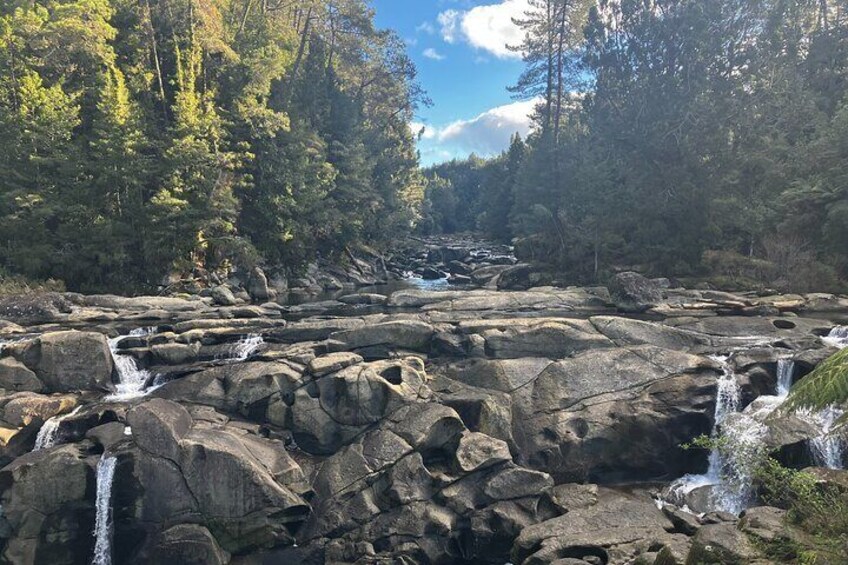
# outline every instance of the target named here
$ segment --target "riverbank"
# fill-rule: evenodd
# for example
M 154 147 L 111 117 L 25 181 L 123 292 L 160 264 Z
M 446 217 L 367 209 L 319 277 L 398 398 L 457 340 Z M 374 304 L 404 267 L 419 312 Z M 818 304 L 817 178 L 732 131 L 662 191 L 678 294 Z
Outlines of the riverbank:
M 724 434 L 734 420 L 759 433 L 738 437 L 738 446 L 762 445 L 784 464 L 797 468 L 844 465 L 840 441 L 822 422 L 790 416 L 766 419 L 761 408 L 844 344 L 839 326 L 848 322 L 848 297 L 823 294 L 765 296 L 672 288 L 667 282 L 623 273 L 607 287 L 498 290 L 498 281 L 436 287 L 420 277 L 298 300 L 271 299 L 223 304 L 217 296 L 118 297 L 53 294 L 3 299 L 0 447 L 3 561 L 14 563 L 89 563 L 96 552 L 100 563 L 158 563 L 198 560 L 205 563 L 512 563 L 530 565 L 572 558 L 587 563 L 681 563 L 709 547 L 723 547 L 742 563 L 758 558 L 749 517 L 781 511 L 760 508 L 756 486 L 734 460 L 719 465 L 740 471 L 731 477 L 716 471 L 715 454 L 680 447 L 703 434 Z M 430 268 L 443 273 L 457 259 L 422 249 L 402 272 Z M 498 278 L 517 266 L 489 252 L 471 272 L 498 266 Z M 830 442 L 838 454 L 820 458 L 821 442 Z

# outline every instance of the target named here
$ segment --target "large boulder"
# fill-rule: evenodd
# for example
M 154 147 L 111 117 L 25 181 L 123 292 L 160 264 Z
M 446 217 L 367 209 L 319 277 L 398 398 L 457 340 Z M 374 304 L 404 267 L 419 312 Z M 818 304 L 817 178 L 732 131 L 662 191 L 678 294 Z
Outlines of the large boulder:
M 559 563 L 561 559 L 572 559 L 590 563 L 619 564 L 633 563 L 646 554 L 685 542 L 686 535 L 669 533 L 674 531 L 674 526 L 656 506 L 651 498 L 645 493 L 632 494 L 606 489 L 600 489 L 597 496 L 597 502 L 591 506 L 574 508 L 564 515 L 524 528 L 516 541 L 512 553 L 512 562 L 524 565 L 544 565 Z
M 36 374 L 47 392 L 98 391 L 112 391 L 113 358 L 106 337 L 102 334 L 94 332 L 70 331 L 45 333 L 34 341 L 29 349 L 24 355 L 24 361 Z
M 226 565 L 230 560 L 230 555 L 222 549 L 207 528 L 196 524 L 179 524 L 155 535 L 145 546 L 137 558 L 132 561 L 139 564 L 149 564 L 212 565 Z
M 90 562 L 94 543 L 92 533 L 95 519 L 94 498 L 94 464 L 97 460 L 89 457 L 90 443 L 84 442 L 31 453 L 19 457 L 0 472 L 0 501 L 3 511 L 2 520 L 7 530 L 5 544 L 2 550 L 2 561 L 6 563 L 43 563 L 70 564 Z
M 267 278 L 263 270 L 257 266 L 250 271 L 247 287 L 247 291 L 253 301 L 262 303 L 275 298 L 275 293 L 269 287 Z
M 33 372 L 22 363 L 13 358 L 9 357 L 0 359 L 0 388 L 13 392 L 29 391 L 30 392 L 40 392 L 43 387 L 42 383 Z
M 212 288 L 210 291 L 210 295 L 215 303 L 215 304 L 223 306 L 232 306 L 238 304 L 238 301 L 230 289 L 225 285 L 220 285 Z
M 703 563 L 719 563 L 729 565 L 746 565 L 757 559 L 760 555 L 746 533 L 737 528 L 736 523 L 728 522 L 726 523 L 708 524 L 699 529 L 692 541 L 692 547 L 686 561 L 687 565 L 697 565 Z
M 662 300 L 662 291 L 660 285 L 654 281 L 634 272 L 624 272 L 614 276 L 609 283 L 609 289 L 612 300 L 619 311 L 630 313 L 640 313 L 660 304 Z
M 456 413 L 437 404 L 416 404 L 404 408 L 325 461 L 314 478 L 315 497 L 313 513 L 298 539 L 303 545 L 321 548 L 318 562 L 371 563 L 444 563 L 461 562 L 502 563 L 507 561 L 512 541 L 524 527 L 553 516 L 552 511 L 539 501 L 553 483 L 548 475 L 521 468 L 511 462 L 506 445 L 491 438 L 466 431 Z
M 700 459 L 679 446 L 712 429 L 718 367 L 708 359 L 679 352 L 644 345 L 618 348 L 591 349 L 563 360 L 523 359 L 507 361 L 478 360 L 453 364 L 442 370 L 446 383 L 437 388 L 440 401 L 468 414 L 470 422 L 492 424 L 493 416 L 502 413 L 510 416 L 500 420 L 512 426 L 508 436 L 494 434 L 513 445 L 517 462 L 551 474 L 560 482 L 608 482 L 678 476 L 698 469 Z M 449 385 L 452 380 L 492 393 L 476 405 L 460 400 L 472 398 L 467 388 Z M 492 402 L 497 408 L 482 408 Z

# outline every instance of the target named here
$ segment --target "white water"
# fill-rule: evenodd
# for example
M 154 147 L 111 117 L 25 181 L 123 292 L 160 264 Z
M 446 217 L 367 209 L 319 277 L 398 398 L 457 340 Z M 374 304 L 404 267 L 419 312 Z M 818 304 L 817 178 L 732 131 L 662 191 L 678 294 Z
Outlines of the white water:
M 246 360 L 252 356 L 265 342 L 262 336 L 258 334 L 252 334 L 242 338 L 231 348 L 229 360 L 235 362 L 241 362 Z
M 739 412 L 741 404 L 741 389 L 735 374 L 728 362 L 728 357 L 711 357 L 722 365 L 722 373 L 717 380 L 717 389 L 716 404 L 714 414 L 714 426 L 711 437 L 717 440 L 721 437 L 719 427 L 729 415 Z M 716 491 L 720 489 L 720 485 L 722 481 L 722 471 L 726 464 L 726 457 L 722 455 L 722 450 L 712 448 L 709 458 L 709 466 L 706 474 L 696 475 L 686 475 L 675 481 L 670 485 L 669 490 L 671 500 L 682 507 L 687 494 L 700 487 L 709 486 L 716 486 Z M 719 495 L 720 499 L 725 497 Z M 716 509 L 725 510 L 720 507 Z
M 121 341 L 130 336 L 136 337 L 148 335 L 156 331 L 156 328 L 139 328 L 132 331 L 126 336 L 119 336 L 108 341 L 119 379 L 115 393 L 106 397 L 106 400 L 126 401 L 146 395 L 145 386 L 150 380 L 151 376 L 150 372 L 139 367 L 134 357 L 119 352 L 118 346 Z
M 817 427 L 820 435 L 810 440 L 809 445 L 813 460 L 816 466 L 832 469 L 843 469 L 843 456 L 845 444 L 843 438 L 833 432 L 836 422 L 843 416 L 844 411 L 832 405 L 816 413 L 812 413 L 808 410 L 800 410 L 795 413 L 801 418 Z
M 62 422 L 78 413 L 82 406 L 78 406 L 71 412 L 66 414 L 55 416 L 47 420 L 42 426 L 37 435 L 33 451 L 37 451 L 54 447 L 58 442 L 58 434 Z
M 112 565 L 111 544 L 112 522 L 111 495 L 116 463 L 116 458 L 112 456 L 103 456 L 97 466 L 96 489 L 96 518 L 94 536 L 95 534 L 95 546 L 92 565 Z
M 838 326 L 831 330 L 828 336 L 822 337 L 822 341 L 828 345 L 842 349 L 848 348 L 848 326 Z
M 788 395 L 792 386 L 795 366 L 794 361 L 787 359 L 779 359 L 777 366 L 777 396 L 781 398 L 786 398 Z

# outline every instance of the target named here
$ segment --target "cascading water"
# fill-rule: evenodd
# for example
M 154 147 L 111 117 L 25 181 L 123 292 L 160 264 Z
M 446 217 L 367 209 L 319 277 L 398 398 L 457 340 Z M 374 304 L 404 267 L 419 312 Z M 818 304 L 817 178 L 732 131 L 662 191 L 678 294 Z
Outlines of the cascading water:
M 83 406 L 77 406 L 73 411 L 67 414 L 52 417 L 43 424 L 37 435 L 33 451 L 37 451 L 53 447 L 57 445 L 59 437 L 58 433 L 62 422 L 76 415 Z
M 98 463 L 96 481 L 96 502 L 95 545 L 92 565 L 111 565 L 112 561 L 111 548 L 112 518 L 111 495 L 117 459 L 113 456 L 103 456 Z
M 241 362 L 246 360 L 252 356 L 265 342 L 262 336 L 258 334 L 251 334 L 240 339 L 232 348 L 229 360 L 235 362 Z
M 777 396 L 781 398 L 786 398 L 788 395 L 792 386 L 795 367 L 794 361 L 787 359 L 780 359 L 777 364 Z
M 836 407 L 832 406 L 815 413 L 802 410 L 797 412 L 798 416 L 811 423 L 820 430 L 820 435 L 810 440 L 809 445 L 815 466 L 825 467 L 831 469 L 843 469 L 843 462 L 844 442 L 842 438 L 832 433 L 836 422 L 843 416 L 844 411 Z
M 739 412 L 741 404 L 741 389 L 735 374 L 726 356 L 713 356 L 712 359 L 721 364 L 722 373 L 717 380 L 717 387 L 716 404 L 714 414 L 714 425 L 711 437 L 716 440 L 721 436 L 719 429 L 729 415 Z M 670 485 L 669 492 L 671 501 L 680 504 L 690 492 L 697 488 L 707 486 L 720 485 L 722 480 L 722 470 L 726 465 L 725 457 L 720 449 L 712 448 L 709 458 L 709 466 L 706 474 L 696 475 L 685 475 Z
M 839 326 L 832 329 L 827 336 L 821 338 L 823 342 L 828 345 L 842 349 L 848 348 L 848 326 Z
M 146 385 L 150 382 L 151 376 L 150 372 L 139 367 L 135 359 L 130 355 L 119 353 L 119 343 L 128 337 L 136 337 L 148 335 L 156 331 L 156 328 L 139 328 L 132 331 L 126 336 L 120 336 L 109 340 L 109 345 L 119 378 L 119 382 L 116 386 L 116 393 L 108 396 L 105 400 L 128 400 L 144 396 Z

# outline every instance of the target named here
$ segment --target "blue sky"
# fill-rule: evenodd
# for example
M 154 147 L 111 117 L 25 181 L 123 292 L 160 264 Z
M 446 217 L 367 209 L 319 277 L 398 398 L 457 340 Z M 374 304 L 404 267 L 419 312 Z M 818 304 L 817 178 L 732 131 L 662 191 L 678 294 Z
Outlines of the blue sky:
M 521 33 L 511 22 L 511 17 L 519 17 L 527 8 L 527 0 L 372 0 L 378 27 L 394 29 L 407 42 L 409 53 L 419 69 L 419 80 L 435 104 L 430 108 L 422 108 L 413 125 L 416 130 L 424 126 L 424 135 L 419 144 L 422 164 L 427 165 L 457 157 L 464 157 L 473 152 L 483 156 L 491 156 L 506 148 L 511 135 L 516 132 L 526 135 L 529 128 L 528 114 L 532 107 L 532 102 L 515 101 L 505 88 L 515 83 L 523 67 L 519 55 L 508 51 L 504 45 L 520 43 Z

